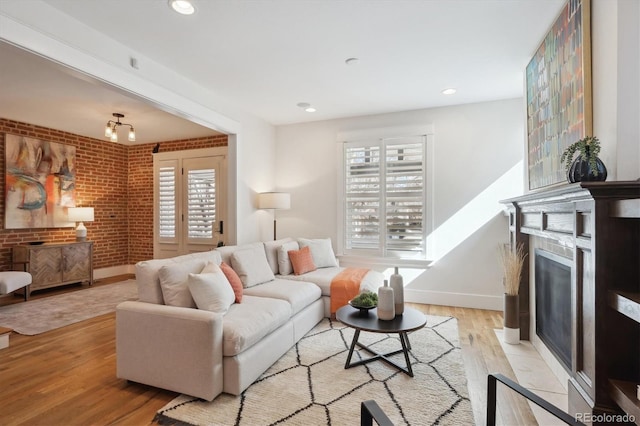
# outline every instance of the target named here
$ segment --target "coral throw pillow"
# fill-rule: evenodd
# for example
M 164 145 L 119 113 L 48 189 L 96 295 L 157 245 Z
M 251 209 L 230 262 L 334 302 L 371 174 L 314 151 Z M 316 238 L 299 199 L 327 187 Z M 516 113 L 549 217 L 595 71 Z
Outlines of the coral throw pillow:
M 230 284 L 232 288 L 235 295 L 235 303 L 241 303 L 242 298 L 243 294 L 243 285 L 238 275 L 230 266 L 223 262 L 220 264 L 220 268 L 226 277 Z
M 316 270 L 316 266 L 315 265 L 312 257 L 310 248 L 308 246 L 298 250 L 293 250 L 288 252 L 288 253 L 293 269 L 295 275 L 299 275 Z

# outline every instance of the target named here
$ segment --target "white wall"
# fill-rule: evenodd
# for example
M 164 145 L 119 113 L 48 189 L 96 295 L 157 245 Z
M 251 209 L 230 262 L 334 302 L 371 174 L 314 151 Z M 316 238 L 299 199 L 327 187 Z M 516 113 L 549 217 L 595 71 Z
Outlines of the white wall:
M 231 215 L 237 224 L 236 240 L 240 243 L 262 239 L 266 220 L 255 208 L 256 192 L 272 189 L 274 176 L 274 152 L 275 136 L 273 126 L 239 108 L 231 101 L 220 97 L 158 63 L 73 19 L 39 0 L 29 1 L 1 1 L 0 6 L 0 39 L 30 51 L 68 67 L 78 74 L 93 79 L 99 84 L 107 84 L 128 95 L 142 99 L 159 108 L 230 135 L 229 160 L 231 204 L 233 208 Z M 129 64 L 129 57 L 137 57 L 139 69 L 133 69 Z
M 443 256 L 427 270 L 405 270 L 407 278 L 416 274 L 407 287 L 407 298 L 420 302 L 501 309 L 501 277 L 496 256 L 498 245 L 507 241 L 507 219 L 499 213 L 502 208 L 498 200 L 522 193 L 522 173 L 520 164 L 523 157 L 524 140 L 523 99 L 501 101 L 333 120 L 276 127 L 276 181 L 278 189 L 291 192 L 292 210 L 278 212 L 278 236 L 330 237 L 337 248 L 337 150 L 336 135 L 340 132 L 377 128 L 432 124 L 434 128 L 434 236 Z M 455 240 L 459 244 L 449 247 L 448 243 Z M 457 235 L 461 229 L 464 235 Z
M 602 148 L 601 157 L 608 170 L 608 180 L 634 180 L 640 178 L 640 3 L 636 0 L 594 0 L 592 4 L 592 67 L 594 134 L 601 140 Z

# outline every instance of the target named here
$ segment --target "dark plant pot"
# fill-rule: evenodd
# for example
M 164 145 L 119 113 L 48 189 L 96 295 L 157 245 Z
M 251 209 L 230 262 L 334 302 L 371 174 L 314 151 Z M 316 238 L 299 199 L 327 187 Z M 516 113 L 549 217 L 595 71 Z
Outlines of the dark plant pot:
M 519 317 L 519 295 L 509 295 L 505 293 L 504 296 L 504 307 L 503 314 L 504 326 L 503 330 L 505 343 L 512 344 L 518 344 L 520 340 Z
M 574 160 L 567 174 L 567 180 L 571 183 L 586 181 L 605 181 L 607 177 L 607 171 L 603 162 L 598 158 L 596 158 L 597 170 L 597 176 L 588 161 L 584 158 L 583 154 L 579 154 Z
M 511 295 L 504 293 L 504 326 L 510 328 L 519 328 L 519 295 Z

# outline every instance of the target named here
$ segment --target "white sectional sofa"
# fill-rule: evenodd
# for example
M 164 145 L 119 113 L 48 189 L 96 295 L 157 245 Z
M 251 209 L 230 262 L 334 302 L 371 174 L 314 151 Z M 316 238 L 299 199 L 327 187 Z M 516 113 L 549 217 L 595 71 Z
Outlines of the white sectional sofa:
M 139 300 L 121 303 L 116 309 L 116 335 L 117 377 L 190 395 L 211 401 L 222 392 L 239 395 L 325 316 L 329 316 L 331 280 L 343 269 L 338 266 L 332 251 L 326 252 L 328 240 L 297 240 L 289 239 L 228 247 L 166 259 L 157 259 L 140 262 L 135 266 Z M 240 303 L 232 303 L 224 313 L 198 309 L 189 291 L 190 281 L 210 263 L 218 265 L 222 262 L 231 265 L 242 280 L 242 299 Z M 301 275 L 293 275 L 284 258 L 288 249 L 298 247 L 303 244 L 309 244 L 318 269 Z M 383 282 L 382 274 L 371 270 L 363 279 L 360 289 L 375 291 Z

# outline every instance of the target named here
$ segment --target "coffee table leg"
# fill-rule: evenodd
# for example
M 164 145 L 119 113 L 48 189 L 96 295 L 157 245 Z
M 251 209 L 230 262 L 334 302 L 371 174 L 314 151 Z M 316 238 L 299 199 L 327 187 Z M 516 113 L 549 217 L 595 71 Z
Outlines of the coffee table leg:
M 360 331 L 356 328 L 345 365 L 345 369 L 363 365 L 376 360 L 381 360 L 405 373 L 411 377 L 414 377 L 412 368 L 409 357 L 409 352 L 411 346 L 406 332 L 400 332 L 399 335 L 402 347 L 403 348 L 386 354 L 380 353 L 358 342 Z M 372 354 L 370 358 L 351 363 L 351 359 L 356 345 Z M 403 352 L 407 368 L 404 368 L 391 360 L 387 357 Z
M 404 337 L 406 345 L 406 346 L 408 350 L 411 350 L 412 348 L 410 342 L 408 338 L 408 334 L 405 332 L 403 333 L 398 333 L 400 334 L 400 338 L 403 339 Z
M 406 332 L 402 332 L 398 334 L 400 334 L 400 338 L 403 350 L 404 357 L 406 362 L 406 368 L 407 372 L 410 377 L 414 377 L 409 357 L 409 351 L 411 348 L 408 338 L 407 334 Z
M 345 369 L 348 369 L 350 366 L 350 362 L 356 345 L 359 337 L 360 331 L 359 329 L 355 329 L 355 332 L 353 338 L 348 355 L 345 365 Z

